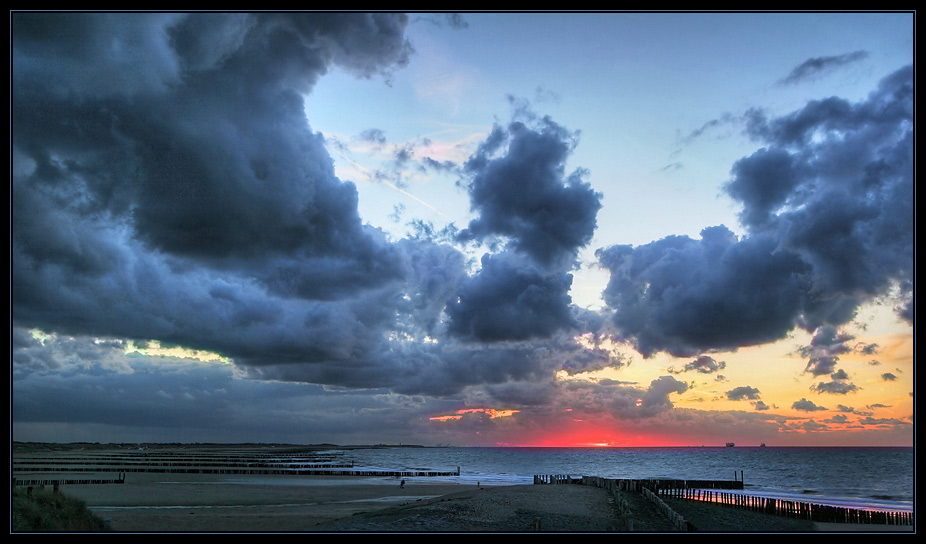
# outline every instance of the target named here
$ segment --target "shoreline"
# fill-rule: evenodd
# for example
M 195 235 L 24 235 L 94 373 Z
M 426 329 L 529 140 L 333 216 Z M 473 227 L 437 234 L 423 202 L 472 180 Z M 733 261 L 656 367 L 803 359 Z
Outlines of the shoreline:
M 430 481 L 426 478 L 406 478 L 406 486 L 400 486 L 401 479 L 392 477 L 314 476 L 297 477 L 170 474 L 131 474 L 124 485 L 61 485 L 60 492 L 84 501 L 92 512 L 107 521 L 113 532 L 536 532 L 673 532 L 678 530 L 638 493 L 624 494 L 630 513 L 618 512 L 608 490 L 582 485 L 510 485 L 492 486 Z M 676 501 L 665 501 L 701 532 L 913 532 L 913 527 L 852 524 L 822 524 L 723 507 Z

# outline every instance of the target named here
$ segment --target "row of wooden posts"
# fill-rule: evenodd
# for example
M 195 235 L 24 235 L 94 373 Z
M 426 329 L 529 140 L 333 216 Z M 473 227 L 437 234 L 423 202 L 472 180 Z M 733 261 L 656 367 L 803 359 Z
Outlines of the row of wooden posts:
M 435 471 L 413 470 L 398 471 L 392 470 L 341 468 L 317 468 L 313 469 L 297 468 L 240 468 L 206 467 L 146 466 L 132 467 L 123 466 L 113 467 L 102 467 L 98 466 L 83 468 L 69 467 L 65 469 L 45 468 L 40 471 L 55 472 L 111 472 L 207 474 L 248 475 L 282 475 L 305 476 L 315 475 L 330 476 L 356 476 L 421 477 L 460 476 L 460 467 L 455 471 Z M 18 469 L 24 472 L 38 472 L 33 467 Z
M 534 484 L 579 484 L 600 487 L 613 491 L 617 490 L 641 493 L 657 506 L 678 528 L 685 531 L 689 524 L 661 500 L 660 496 L 691 501 L 708 502 L 724 506 L 745 509 L 785 517 L 804 519 L 817 522 L 897 525 L 913 525 L 913 512 L 867 510 L 833 506 L 718 491 L 716 489 L 743 489 L 743 478 L 731 481 L 631 479 L 614 479 L 595 477 L 574 478 L 567 475 L 534 475 Z
M 25 487 L 27 491 L 27 495 L 31 496 L 35 487 L 42 488 L 47 486 L 51 486 L 54 494 L 58 494 L 60 485 L 84 485 L 115 484 L 125 484 L 125 473 L 120 473 L 119 478 L 69 479 L 24 479 L 12 477 L 12 487 Z
M 657 491 L 660 495 L 691 501 L 705 502 L 792 518 L 804 519 L 819 522 L 897 525 L 913 525 L 913 512 L 867 510 L 756 496 L 721 492 L 705 489 L 664 488 Z
M 534 475 L 534 484 L 552 484 L 573 483 L 639 492 L 644 488 L 655 489 L 693 488 L 714 489 L 743 489 L 743 480 L 691 480 L 669 479 L 613 479 L 591 476 L 574 477 L 567 475 Z
M 13 466 L 14 470 L 33 472 L 49 471 L 54 472 L 59 472 L 63 470 L 72 471 L 98 472 L 102 470 L 125 470 L 129 467 L 200 467 L 207 466 L 213 468 L 285 469 L 350 469 L 354 467 L 353 463 L 336 464 L 320 463 L 220 463 L 186 462 L 153 462 L 138 461 L 106 464 L 70 463 L 48 463 L 14 462 Z

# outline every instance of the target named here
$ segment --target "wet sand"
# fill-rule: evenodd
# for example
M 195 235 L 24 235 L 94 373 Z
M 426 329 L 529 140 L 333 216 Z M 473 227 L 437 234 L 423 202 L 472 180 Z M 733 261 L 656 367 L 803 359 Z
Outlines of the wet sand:
M 613 497 L 603 489 L 578 485 L 539 485 L 483 487 L 408 477 L 403 488 L 397 478 L 299 476 L 257 476 L 129 473 L 125 484 L 61 486 L 61 492 L 81 499 L 116 532 L 596 532 L 673 532 L 678 530 L 639 494 L 622 495 L 628 501 L 623 513 L 616 508 Z M 827 524 L 819 524 L 715 506 L 678 502 L 669 504 L 702 532 L 888 532 L 913 528 Z

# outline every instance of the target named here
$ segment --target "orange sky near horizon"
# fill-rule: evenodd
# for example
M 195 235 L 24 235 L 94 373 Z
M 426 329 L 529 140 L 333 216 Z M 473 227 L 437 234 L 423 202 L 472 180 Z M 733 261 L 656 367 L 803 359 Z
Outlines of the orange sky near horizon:
M 628 346 L 612 345 L 613 352 L 629 356 L 629 363 L 571 377 L 561 371 L 557 383 L 585 387 L 589 396 L 604 383 L 616 383 L 643 391 L 660 376 L 671 376 L 689 386 L 685 392 L 669 394 L 672 407 L 651 418 L 626 418 L 606 411 L 606 398 L 591 400 L 585 410 L 570 405 L 565 393 L 556 402 L 557 411 L 533 412 L 529 406 L 510 411 L 510 407 L 469 407 L 452 414 L 438 414 L 431 418 L 446 426 L 435 430 L 451 433 L 454 424 L 464 423 L 465 415 L 483 413 L 506 416 L 487 423 L 473 439 L 482 445 L 552 447 L 620 447 L 723 446 L 727 441 L 743 445 L 812 446 L 913 446 L 914 339 L 909 327 L 898 322 L 885 326 L 883 318 L 878 327 L 859 324 L 844 331 L 854 337 L 847 345 L 877 345 L 877 353 L 863 353 L 859 348 L 839 355 L 834 370 L 845 372 L 846 378 L 837 380 L 828 375 L 815 375 L 808 371 L 808 360 L 800 354 L 800 347 L 809 345 L 812 335 L 799 330 L 773 344 L 743 348 L 736 351 L 710 354 L 723 368 L 709 374 L 683 370 L 695 357 L 677 358 L 662 353 L 645 360 Z M 844 393 L 828 393 L 820 385 L 829 382 L 849 385 Z M 754 391 L 754 398 L 728 396 L 738 387 Z M 863 315 L 879 316 L 885 309 L 869 306 Z

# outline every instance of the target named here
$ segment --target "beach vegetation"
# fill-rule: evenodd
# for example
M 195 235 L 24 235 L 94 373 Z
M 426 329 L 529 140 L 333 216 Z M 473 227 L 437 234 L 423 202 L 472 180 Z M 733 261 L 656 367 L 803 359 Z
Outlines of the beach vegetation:
M 11 498 L 11 532 L 103 532 L 108 530 L 106 523 L 100 518 L 92 514 L 83 501 L 45 488 L 35 488 L 30 490 L 14 486 Z

